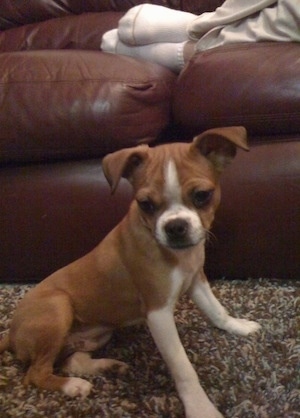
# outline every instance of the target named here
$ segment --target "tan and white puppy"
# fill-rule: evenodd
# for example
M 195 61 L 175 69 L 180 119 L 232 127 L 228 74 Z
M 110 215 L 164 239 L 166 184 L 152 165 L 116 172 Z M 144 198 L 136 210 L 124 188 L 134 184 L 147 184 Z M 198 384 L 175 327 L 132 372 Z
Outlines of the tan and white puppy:
M 7 349 L 14 351 L 19 359 L 30 364 L 24 382 L 49 390 L 59 390 L 70 396 L 88 396 L 92 385 L 82 378 L 57 376 L 53 372 L 54 363 L 72 353 L 64 362 L 63 369 L 73 374 L 96 374 L 112 366 L 118 366 L 122 372 L 126 367 L 124 363 L 108 359 L 92 359 L 89 354 L 107 342 L 115 328 L 126 326 L 145 319 L 160 353 L 166 362 L 175 381 L 178 393 L 184 405 L 186 416 L 190 418 L 222 417 L 205 393 L 179 339 L 173 315 L 175 305 L 179 297 L 187 292 L 195 303 L 217 327 L 239 335 L 246 335 L 259 329 L 258 323 L 231 317 L 212 293 L 203 270 L 205 240 L 220 200 L 219 175 L 236 154 L 236 146 L 247 151 L 246 132 L 243 127 L 229 127 L 209 130 L 196 137 L 191 144 L 181 143 L 162 145 L 152 148 L 145 145 L 119 151 L 104 157 L 103 169 L 111 188 L 115 192 L 121 177 L 127 178 L 134 188 L 134 199 L 126 216 L 92 252 L 54 273 L 28 292 L 19 305 L 12 320 L 9 334 L 1 342 L 0 351 Z

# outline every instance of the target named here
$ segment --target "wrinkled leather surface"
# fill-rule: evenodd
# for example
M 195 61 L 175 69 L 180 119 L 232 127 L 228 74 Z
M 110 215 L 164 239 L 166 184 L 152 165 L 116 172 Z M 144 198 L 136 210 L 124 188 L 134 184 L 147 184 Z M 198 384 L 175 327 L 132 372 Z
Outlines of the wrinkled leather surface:
M 185 140 L 208 127 L 237 124 L 245 124 L 250 134 L 251 153 L 239 152 L 236 159 L 223 175 L 223 197 L 213 230 L 215 236 L 208 244 L 206 269 L 211 276 L 299 278 L 300 214 L 299 44 L 283 44 L 235 45 L 197 54 L 177 79 L 169 70 L 145 61 L 102 53 L 99 48 L 102 34 L 115 26 L 126 9 L 142 2 L 134 0 L 55 0 L 35 1 L 2 0 L 0 4 L 0 222 L 0 281 L 15 281 L 40 280 L 51 272 L 84 254 L 100 241 L 126 212 L 131 196 L 130 186 L 123 180 L 115 196 L 111 196 L 101 168 L 101 157 L 108 152 L 143 142 Z M 198 14 L 212 10 L 221 4 L 221 0 L 167 0 L 152 2 Z
M 133 146 L 141 142 L 149 142 L 154 139 L 165 125 L 169 122 L 171 90 L 174 79 L 173 74 L 160 66 L 141 62 L 127 57 L 93 51 L 48 51 L 38 51 L 6 53 L 0 54 L 0 78 L 2 86 L 0 93 L 0 105 L 2 110 L 0 114 L 0 162 L 17 162 L 40 161 L 48 159 L 99 157 L 123 147 Z

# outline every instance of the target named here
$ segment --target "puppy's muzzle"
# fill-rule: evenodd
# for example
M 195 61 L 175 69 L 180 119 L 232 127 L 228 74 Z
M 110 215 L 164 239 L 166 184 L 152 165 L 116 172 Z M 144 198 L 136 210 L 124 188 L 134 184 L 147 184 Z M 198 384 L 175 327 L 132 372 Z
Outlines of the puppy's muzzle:
M 196 245 L 205 238 L 205 232 L 200 219 L 197 213 L 183 206 L 178 206 L 166 211 L 158 218 L 155 230 L 155 235 L 158 242 L 163 246 L 174 249 L 184 249 Z
M 166 246 L 175 249 L 182 249 L 187 248 L 194 245 L 198 243 L 199 236 L 196 238 L 192 232 L 190 223 L 185 219 L 181 218 L 177 218 L 169 221 L 164 225 L 164 233 L 166 240 Z
M 176 219 L 169 221 L 165 226 L 165 232 L 169 242 L 171 246 L 172 244 L 176 246 L 178 245 L 182 245 L 188 241 L 188 235 L 189 225 L 187 221 L 183 219 Z

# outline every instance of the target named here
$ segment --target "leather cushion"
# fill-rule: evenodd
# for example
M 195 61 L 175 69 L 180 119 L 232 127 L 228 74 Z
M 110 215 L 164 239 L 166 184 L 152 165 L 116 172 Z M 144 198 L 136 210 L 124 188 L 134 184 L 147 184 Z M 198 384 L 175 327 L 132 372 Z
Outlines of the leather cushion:
M 170 98 L 176 76 L 168 70 L 156 64 L 147 63 L 123 56 L 118 56 L 97 51 L 66 50 L 56 51 L 45 50 L 8 53 L 0 54 L 0 127 L 0 161 L 10 162 L 35 161 L 54 159 L 97 157 L 124 147 L 133 146 L 141 142 L 151 142 L 169 122 L 170 112 Z

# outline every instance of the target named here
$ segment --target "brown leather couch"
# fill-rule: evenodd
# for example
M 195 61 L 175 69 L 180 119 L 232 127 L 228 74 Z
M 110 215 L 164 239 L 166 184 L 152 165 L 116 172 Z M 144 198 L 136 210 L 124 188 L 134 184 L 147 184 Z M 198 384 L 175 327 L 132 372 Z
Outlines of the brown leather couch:
M 250 153 L 240 152 L 232 165 L 223 175 L 223 198 L 214 227 L 215 238 L 208 243 L 207 272 L 212 277 L 253 277 L 300 278 L 300 44 L 263 43 L 259 44 L 239 44 L 213 49 L 196 55 L 178 77 L 161 66 L 146 61 L 102 53 L 99 48 L 102 33 L 116 26 L 121 15 L 140 1 L 112 0 L 55 0 L 35 1 L 2 0 L 0 7 L 0 185 L 1 189 L 0 218 L 0 281 L 35 281 L 84 254 L 96 245 L 124 214 L 131 198 L 131 190 L 125 180 L 112 198 L 101 169 L 101 158 L 108 152 L 144 142 L 154 143 L 191 139 L 194 134 L 215 126 L 244 125 L 249 133 Z M 215 0 L 152 1 L 198 14 L 215 9 L 222 2 Z

